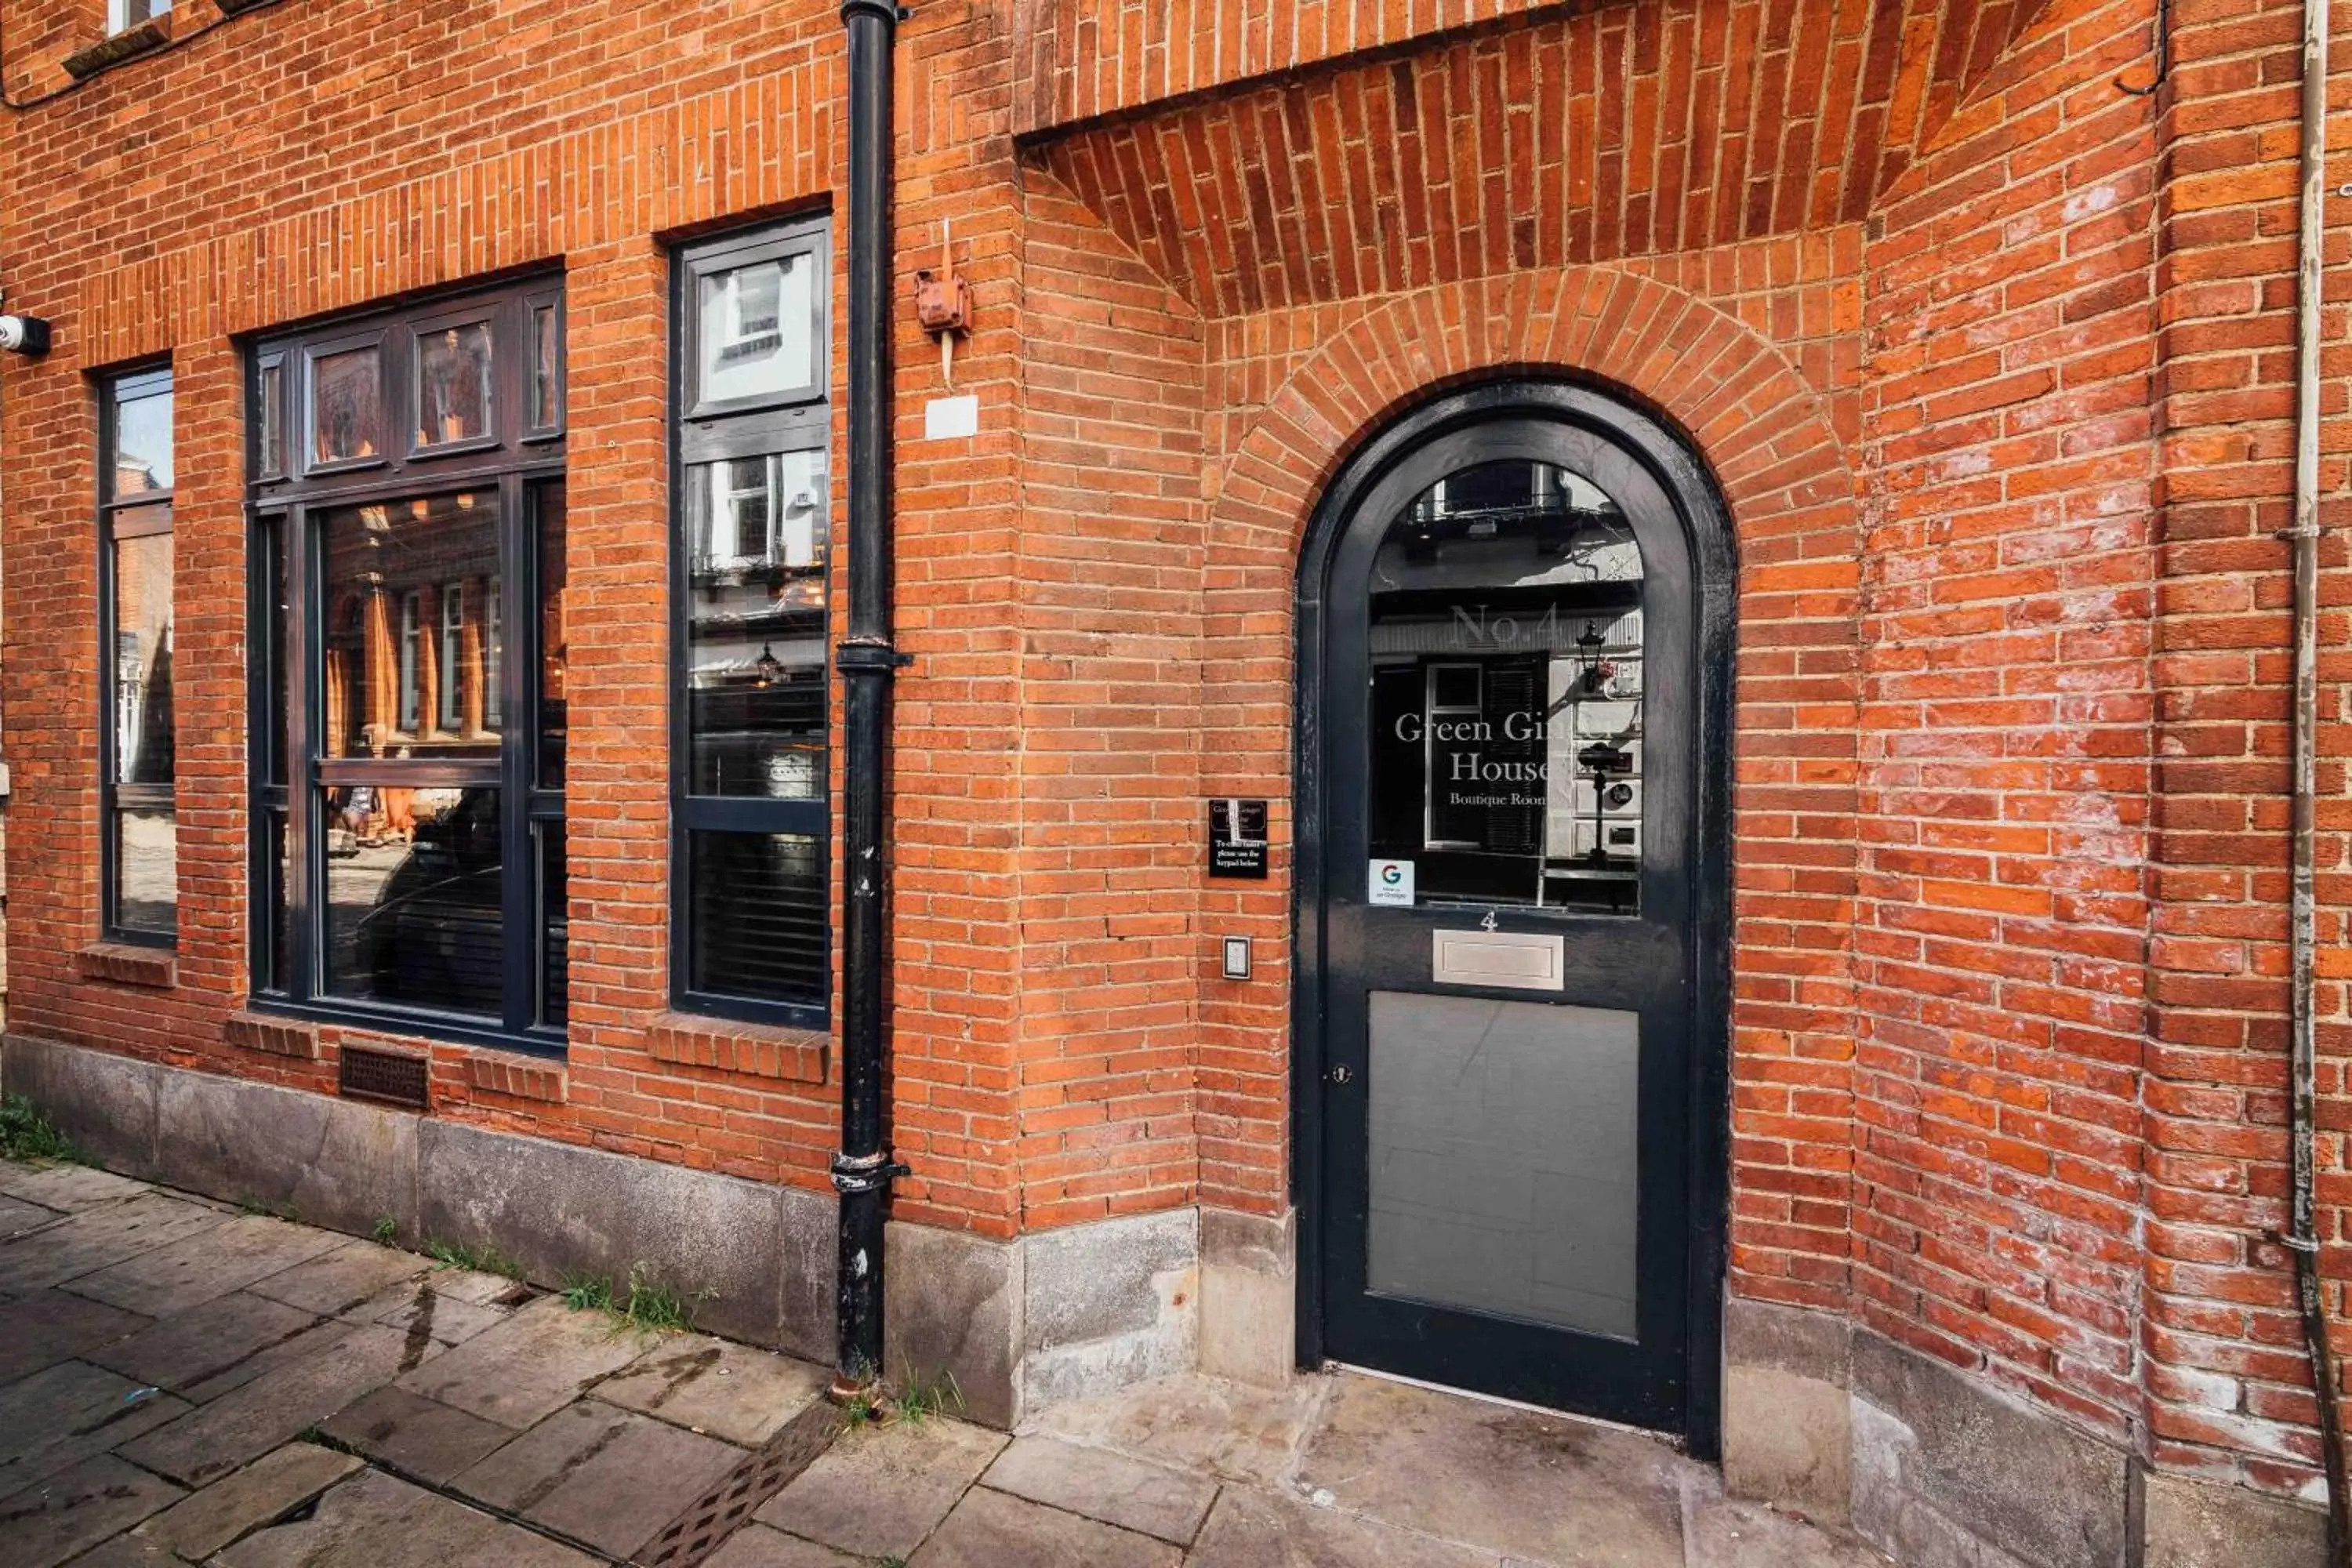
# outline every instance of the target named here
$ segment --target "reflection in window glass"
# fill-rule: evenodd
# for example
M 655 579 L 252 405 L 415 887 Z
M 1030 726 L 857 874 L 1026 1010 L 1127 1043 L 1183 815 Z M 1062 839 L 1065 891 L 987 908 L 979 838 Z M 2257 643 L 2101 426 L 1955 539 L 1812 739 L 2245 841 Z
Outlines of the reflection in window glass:
M 1448 476 L 1406 507 L 1387 531 L 1373 568 L 1370 638 L 1371 659 L 1370 858 L 1412 862 L 1416 901 L 1530 905 L 1637 913 L 1643 826 L 1643 564 L 1630 525 L 1614 500 L 1583 476 L 1554 465 L 1514 461 L 1482 464 Z
M 497 668 L 499 626 L 478 585 L 495 581 L 499 557 L 498 502 L 494 491 L 467 491 L 403 501 L 333 509 L 324 514 L 326 606 L 323 713 L 326 756 L 497 756 L 497 714 L 487 710 L 477 726 L 471 712 L 484 669 Z M 447 583 L 478 586 L 460 593 L 459 668 L 441 674 L 467 694 L 457 731 L 420 738 L 423 597 Z
M 828 910 L 824 845 L 814 837 L 795 835 L 695 831 L 688 835 L 690 986 L 696 990 L 780 1003 L 823 1005 L 829 987 L 826 951 Z
M 480 630 L 478 682 L 485 726 L 495 731 L 502 725 L 502 682 L 501 665 L 503 647 L 502 621 L 503 606 L 501 579 L 495 574 L 480 587 L 478 622 Z
M 532 335 L 534 353 L 531 377 L 531 401 L 529 424 L 533 430 L 551 430 L 562 424 L 560 365 L 560 317 L 554 306 L 540 306 L 532 310 Z
M 108 0 L 108 32 L 110 36 L 121 33 L 169 13 L 172 7 L 172 0 Z
M 412 733 L 419 728 L 421 672 L 419 642 L 421 606 L 419 592 L 413 590 L 401 595 L 401 623 L 399 658 L 399 684 L 400 691 L 398 729 Z
M 690 794 L 803 799 L 821 797 L 825 788 L 825 626 L 826 483 L 822 449 L 696 465 L 688 474 Z
M 328 992 L 336 996 L 496 1016 L 502 1005 L 501 829 L 497 789 L 417 789 L 381 784 L 326 788 L 321 801 L 328 841 L 324 968 Z
M 284 470 L 284 366 L 281 359 L 273 359 L 262 364 L 258 373 L 255 412 L 256 478 L 267 479 L 281 477 Z
M 415 340 L 416 415 L 415 446 L 425 447 L 478 439 L 492 432 L 491 330 L 488 321 L 476 321 L 420 333 Z
M 440 621 L 440 644 L 436 659 L 437 727 L 445 732 L 459 731 L 464 721 L 459 674 L 465 663 L 466 584 L 460 582 L 443 584 L 439 595 Z
M 123 809 L 115 815 L 115 867 L 117 881 L 114 919 L 121 929 L 169 936 L 176 930 L 176 839 L 174 813 L 170 810 Z
M 113 469 L 110 477 L 111 500 L 127 501 L 143 494 L 172 489 L 173 483 L 173 397 L 167 381 L 160 390 L 146 395 L 111 400 L 110 412 L 113 426 L 109 434 Z
M 805 386 L 815 379 L 812 358 L 815 309 L 814 260 L 804 252 L 702 276 L 699 288 L 700 401 L 713 403 L 778 395 Z
M 555 821 L 537 824 L 534 829 L 539 849 L 540 883 L 539 889 L 542 921 L 540 970 L 541 992 L 539 1021 L 545 1026 L 562 1027 L 568 1017 L 568 903 L 564 824 Z
M 321 463 L 353 460 L 378 455 L 382 396 L 378 351 L 373 346 L 319 356 L 311 362 L 312 460 Z
M 537 783 L 543 790 L 563 787 L 567 738 L 568 594 L 564 484 L 560 480 L 539 486 L 534 494 L 540 545 L 540 728 Z
M 116 783 L 129 784 L 170 784 L 173 779 L 174 752 L 173 683 L 173 534 L 167 531 L 119 539 L 114 547 L 114 702 Z
M 291 969 L 289 890 L 293 874 L 286 813 L 272 809 L 259 818 L 262 841 L 257 860 L 261 905 L 260 918 L 268 921 L 261 951 L 266 967 L 255 975 L 256 989 L 283 994 L 289 988 Z

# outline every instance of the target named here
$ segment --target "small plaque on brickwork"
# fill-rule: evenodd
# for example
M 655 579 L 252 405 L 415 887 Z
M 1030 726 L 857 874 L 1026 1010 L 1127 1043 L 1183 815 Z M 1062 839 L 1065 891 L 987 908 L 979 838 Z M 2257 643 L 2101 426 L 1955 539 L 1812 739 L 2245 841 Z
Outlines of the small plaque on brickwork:
M 1209 802 L 1210 841 L 1207 873 L 1213 877 L 1265 879 L 1268 873 L 1268 807 L 1266 800 L 1222 798 Z

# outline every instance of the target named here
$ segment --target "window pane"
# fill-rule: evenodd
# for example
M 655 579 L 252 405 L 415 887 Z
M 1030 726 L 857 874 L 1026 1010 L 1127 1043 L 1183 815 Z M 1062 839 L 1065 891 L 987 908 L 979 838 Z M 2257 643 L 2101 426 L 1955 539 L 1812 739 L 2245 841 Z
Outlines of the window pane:
M 287 778 L 286 759 L 290 753 L 291 713 L 289 699 L 289 666 L 292 616 L 288 590 L 284 517 L 270 517 L 263 519 L 257 542 L 269 606 L 268 624 L 255 633 L 267 664 L 268 731 L 257 745 L 258 769 L 264 783 L 283 784 Z
M 688 474 L 690 793 L 707 795 L 818 798 L 826 788 L 825 567 L 827 517 L 824 453 L 814 450 L 697 465 Z
M 440 590 L 438 604 L 439 635 L 436 660 L 437 726 L 446 732 L 456 732 L 462 723 L 461 682 L 455 676 L 463 665 L 466 619 L 464 584 L 452 582 Z
M 822 841 L 806 836 L 690 832 L 687 879 L 690 889 L 689 986 L 696 991 L 773 1002 L 824 1005 L 829 995 L 826 942 L 829 914 L 824 852 Z
M 261 904 L 255 916 L 264 922 L 261 951 L 267 968 L 254 979 L 257 989 L 285 994 L 289 989 L 290 972 L 289 893 L 293 875 L 286 813 L 268 808 L 261 816 L 258 870 Z
M 335 996 L 498 1016 L 502 1015 L 501 830 L 497 789 L 419 789 L 372 784 L 321 791 L 328 841 L 325 962 L 327 991 Z
M 487 607 L 499 568 L 498 497 L 494 491 L 468 491 L 398 502 L 335 509 L 324 514 L 323 756 L 496 757 L 498 715 L 483 704 L 485 671 L 497 668 L 499 627 Z M 449 733 L 420 738 L 415 732 L 415 662 L 423 656 L 409 635 L 409 607 L 453 586 L 462 601 L 457 666 L 441 678 L 456 679 L 459 695 L 458 724 Z
M 1386 889 L 1411 886 L 1415 902 L 1530 905 L 1637 913 L 1643 858 L 1643 558 L 1622 511 L 1599 486 L 1569 468 L 1514 460 L 1476 465 L 1453 473 L 1401 510 L 1380 545 L 1370 606 L 1372 748 L 1370 802 L 1371 872 Z
M 119 929 L 159 935 L 173 935 L 176 929 L 176 841 L 174 815 L 170 810 L 121 810 L 115 816 L 115 872 L 117 886 L 113 922 Z
M 420 653 L 419 643 L 420 595 L 415 590 L 402 595 L 399 658 L 400 692 L 398 726 L 401 731 L 414 732 L 419 728 Z
M 377 349 L 369 347 L 319 357 L 312 362 L 312 460 L 331 462 L 376 456 L 380 449 L 382 389 Z
M 142 494 L 169 489 L 173 486 L 173 396 L 168 384 L 152 393 L 111 402 L 112 426 L 108 438 L 113 466 L 108 478 L 110 500 L 130 500 Z
M 534 495 L 538 521 L 540 609 L 540 723 L 538 782 L 541 788 L 561 789 L 564 784 L 568 734 L 567 681 L 569 604 L 564 483 L 556 481 L 537 486 Z
M 532 335 L 533 357 L 530 426 L 535 430 L 553 429 L 561 425 L 562 410 L 560 405 L 560 316 L 554 306 L 540 306 L 532 310 Z
M 119 33 L 168 13 L 173 0 L 110 0 L 109 6 L 109 33 Z
M 114 736 L 117 784 L 170 784 L 173 778 L 174 752 L 173 681 L 173 535 L 167 531 L 117 540 L 114 548 Z
M 780 395 L 808 385 L 817 379 L 812 359 L 816 301 L 813 257 L 801 254 L 702 276 L 699 300 L 700 402 L 709 403 Z
M 535 829 L 539 850 L 540 880 L 539 890 L 541 922 L 540 1020 L 545 1026 L 562 1027 L 568 1016 L 568 903 L 564 824 L 557 821 L 540 823 Z
M 284 405 L 284 373 L 282 361 L 273 360 L 262 365 L 258 374 L 255 416 L 257 478 L 276 478 L 283 474 L 284 458 L 283 408 Z
M 425 447 L 480 438 L 492 433 L 492 339 L 488 321 L 475 321 L 418 335 L 415 358 L 416 381 L 417 447 Z

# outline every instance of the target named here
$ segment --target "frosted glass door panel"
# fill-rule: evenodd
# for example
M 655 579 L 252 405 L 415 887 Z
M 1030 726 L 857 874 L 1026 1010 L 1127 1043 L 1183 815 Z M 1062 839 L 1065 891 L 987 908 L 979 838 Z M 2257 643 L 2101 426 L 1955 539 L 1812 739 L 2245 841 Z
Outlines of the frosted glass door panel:
M 1639 1017 L 1629 1011 L 1376 991 L 1370 995 L 1368 1285 L 1374 1293 L 1624 1339 L 1636 1336 Z

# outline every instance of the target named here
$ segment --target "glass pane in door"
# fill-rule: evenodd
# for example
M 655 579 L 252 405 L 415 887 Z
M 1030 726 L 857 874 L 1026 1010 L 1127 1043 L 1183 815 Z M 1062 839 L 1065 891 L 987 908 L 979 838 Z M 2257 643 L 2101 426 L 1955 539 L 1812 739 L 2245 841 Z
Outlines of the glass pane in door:
M 1371 724 L 1370 770 L 1371 903 L 1549 907 L 1622 914 L 1639 913 L 1643 824 L 1643 563 L 1620 504 L 1585 476 L 1556 464 L 1515 460 L 1482 463 L 1453 472 L 1410 502 L 1389 525 L 1373 564 L 1370 596 Z
M 1375 991 L 1370 999 L 1368 1286 L 1375 1293 L 1628 1340 L 1636 1336 L 1639 1019 L 1631 1012 L 1545 1004 Z

